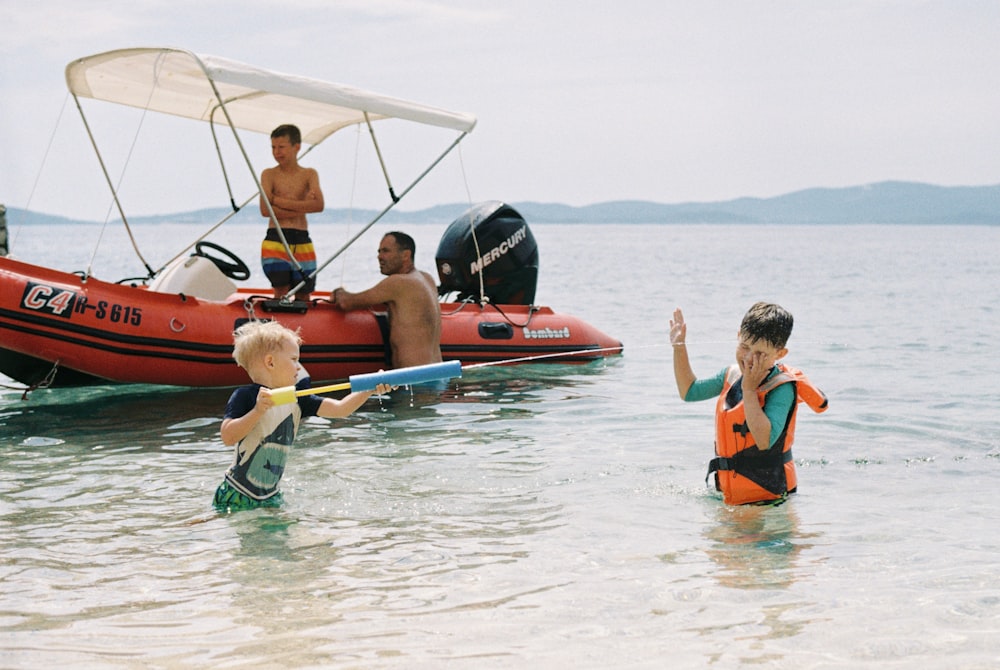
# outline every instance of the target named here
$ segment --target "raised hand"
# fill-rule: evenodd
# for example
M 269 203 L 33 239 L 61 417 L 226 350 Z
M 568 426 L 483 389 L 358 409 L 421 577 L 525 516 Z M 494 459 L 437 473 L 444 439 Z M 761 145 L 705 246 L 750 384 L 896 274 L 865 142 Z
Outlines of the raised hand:
M 670 341 L 673 346 L 684 346 L 686 339 L 686 324 L 682 312 L 680 308 L 676 308 L 673 313 L 673 317 L 670 321 Z

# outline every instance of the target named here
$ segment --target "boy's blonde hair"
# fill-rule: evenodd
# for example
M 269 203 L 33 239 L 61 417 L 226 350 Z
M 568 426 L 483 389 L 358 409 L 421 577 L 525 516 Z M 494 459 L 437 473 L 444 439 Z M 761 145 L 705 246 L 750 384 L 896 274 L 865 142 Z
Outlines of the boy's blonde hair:
M 268 354 L 280 350 L 283 345 L 290 342 L 297 346 L 301 344 L 301 337 L 298 331 L 293 331 L 275 321 L 251 320 L 239 327 L 234 333 L 234 349 L 233 356 L 239 366 L 248 371 L 253 363 L 259 361 Z

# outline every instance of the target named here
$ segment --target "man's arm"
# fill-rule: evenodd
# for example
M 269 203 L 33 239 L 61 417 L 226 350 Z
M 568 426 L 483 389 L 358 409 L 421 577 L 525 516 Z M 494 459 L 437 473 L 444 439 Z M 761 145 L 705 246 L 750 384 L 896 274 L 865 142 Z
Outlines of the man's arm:
M 367 308 L 377 305 L 393 303 L 396 299 L 398 294 L 398 278 L 390 275 L 371 288 L 358 293 L 353 293 L 341 287 L 334 290 L 332 294 L 335 303 L 345 311 Z

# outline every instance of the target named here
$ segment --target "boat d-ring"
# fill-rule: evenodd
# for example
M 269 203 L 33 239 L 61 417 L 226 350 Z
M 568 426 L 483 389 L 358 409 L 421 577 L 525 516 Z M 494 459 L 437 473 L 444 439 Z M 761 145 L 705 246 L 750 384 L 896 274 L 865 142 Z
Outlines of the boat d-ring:
M 169 326 L 172 331 L 176 333 L 180 333 L 186 329 L 186 325 L 178 321 L 175 317 L 171 317 L 170 321 Z

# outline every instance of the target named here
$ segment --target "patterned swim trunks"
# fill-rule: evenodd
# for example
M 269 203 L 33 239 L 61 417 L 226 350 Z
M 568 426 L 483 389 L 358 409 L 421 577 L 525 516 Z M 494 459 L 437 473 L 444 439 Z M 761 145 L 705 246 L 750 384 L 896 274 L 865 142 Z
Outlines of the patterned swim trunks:
M 276 229 L 270 227 L 261 246 L 261 260 L 263 269 L 273 287 L 293 286 L 303 280 L 317 268 L 315 249 L 307 231 L 296 229 L 283 229 L 282 231 L 295 259 L 301 267 L 301 271 L 291 262 Z M 315 277 L 307 282 L 304 290 L 311 293 L 315 288 Z
M 241 492 L 224 480 L 216 490 L 213 500 L 213 505 L 219 512 L 236 511 L 246 509 L 252 509 L 260 507 L 277 507 L 281 505 L 283 499 L 280 491 L 270 497 L 263 500 L 259 500 L 250 497 Z

